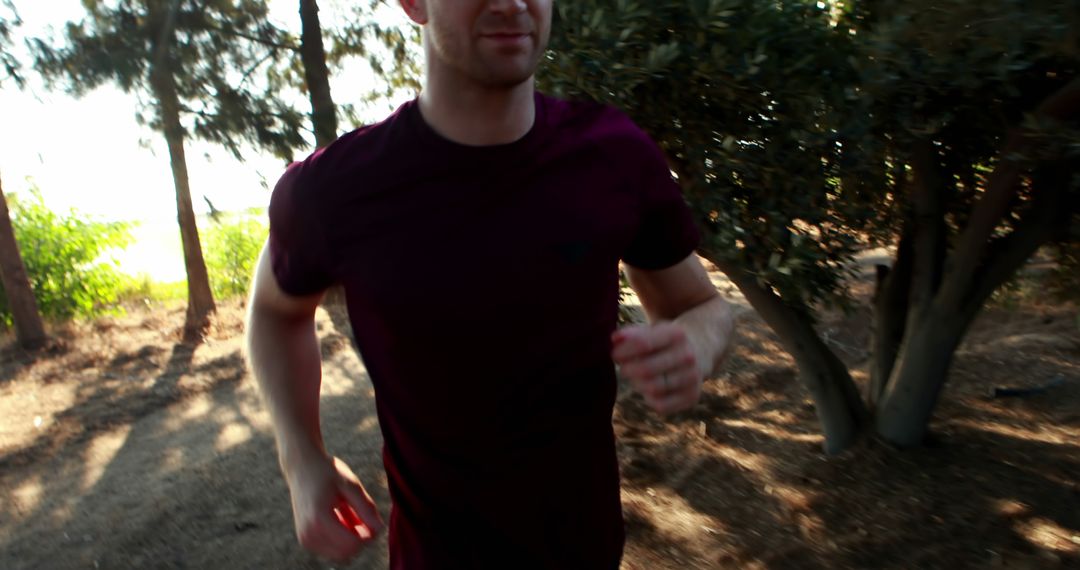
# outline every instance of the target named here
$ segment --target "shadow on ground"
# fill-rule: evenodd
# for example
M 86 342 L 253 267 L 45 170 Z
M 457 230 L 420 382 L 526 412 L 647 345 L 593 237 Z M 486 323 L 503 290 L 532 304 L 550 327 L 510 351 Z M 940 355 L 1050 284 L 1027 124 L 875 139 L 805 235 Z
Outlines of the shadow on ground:
M 85 568 L 326 568 L 296 546 L 287 490 L 278 471 L 275 448 L 262 407 L 237 346 L 216 357 L 195 363 L 195 354 L 205 348 L 176 343 L 166 350 L 151 344 L 104 359 L 99 381 L 76 386 L 74 404 L 57 415 L 51 427 L 23 448 L 0 456 L 0 567 L 7 569 Z M 326 396 L 321 400 L 324 416 L 343 423 L 340 430 L 326 430 L 328 448 L 352 461 L 360 478 L 369 482 L 371 494 L 381 505 L 389 506 L 381 465 L 381 445 L 367 378 L 352 351 L 326 350 Z M 384 544 L 373 548 L 356 563 L 361 567 L 386 567 Z M 347 346 L 331 332 L 326 332 L 324 347 Z
M 900 452 L 871 440 L 835 459 L 822 456 L 815 415 L 789 358 L 777 352 L 776 338 L 755 317 L 743 319 L 741 345 L 721 378 L 708 385 L 701 406 L 665 424 L 650 414 L 637 396 L 625 395 L 616 412 L 627 509 L 629 548 L 640 569 L 731 568 L 1051 568 L 1080 567 L 1080 418 L 1075 411 L 1080 398 L 1080 343 L 1074 328 L 1054 324 L 1072 316 L 1067 312 L 1017 321 L 1006 331 L 989 331 L 1000 324 L 1000 315 L 984 319 L 958 357 L 953 378 L 933 426 L 933 438 L 926 448 Z M 988 387 L 1055 377 L 1072 378 L 1050 392 L 1014 399 L 989 399 Z M 1072 339 L 1026 353 L 1002 354 L 991 340 L 1037 334 Z M 868 335 L 867 315 L 857 313 L 825 323 L 844 345 L 856 346 Z M 844 356 L 854 367 L 864 363 L 866 355 L 854 350 Z M 1017 367 L 1028 372 L 1019 381 L 1013 372 Z
M 928 447 L 901 453 L 870 441 L 835 459 L 823 457 L 816 418 L 792 364 L 765 326 L 754 315 L 743 314 L 741 344 L 695 410 L 664 421 L 647 410 L 639 398 L 623 389 L 615 411 L 628 538 L 624 568 L 644 570 L 736 568 L 1059 568 L 1080 567 L 1080 334 L 1065 325 L 1072 313 L 1035 310 L 1025 313 L 988 314 L 961 349 Z M 143 340 L 83 350 L 73 343 L 53 353 L 28 359 L 5 351 L 0 388 L 30 382 L 40 390 L 70 384 L 71 401 L 17 447 L 0 451 L 0 567 L 7 569 L 68 568 L 327 568 L 295 546 L 287 491 L 280 475 L 268 423 L 239 352 L 238 327 L 197 348 L 122 326 L 100 334 Z M 327 447 L 351 463 L 385 513 L 389 508 L 370 384 L 347 339 L 322 314 L 320 322 L 325 368 L 322 406 Z M 822 323 L 839 353 L 854 367 L 865 366 L 866 314 L 857 312 Z M 1041 382 L 1059 376 L 1066 379 L 1056 389 L 1027 398 L 993 399 L 986 397 L 993 386 Z M 376 569 L 387 567 L 383 540 L 350 567 Z

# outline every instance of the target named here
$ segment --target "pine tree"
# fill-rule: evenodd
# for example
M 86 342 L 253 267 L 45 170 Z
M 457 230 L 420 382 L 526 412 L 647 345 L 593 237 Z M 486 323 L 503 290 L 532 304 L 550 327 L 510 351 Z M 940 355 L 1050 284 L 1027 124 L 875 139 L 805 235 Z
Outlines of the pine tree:
M 67 24 L 64 43 L 60 48 L 40 39 L 32 41 L 36 68 L 53 83 L 61 82 L 68 92 L 78 96 L 106 83 L 114 83 L 126 92 L 138 94 L 148 102 L 137 118 L 165 137 L 170 155 L 188 283 L 188 307 L 184 338 L 198 339 L 215 310 L 193 210 L 185 153 L 185 142 L 192 137 L 220 144 L 240 159 L 245 143 L 289 160 L 293 150 L 305 144 L 300 130 L 304 117 L 281 100 L 271 83 L 258 80 L 258 71 L 268 69 L 283 57 L 286 37 L 267 22 L 267 6 L 262 0 L 84 0 L 87 17 L 82 22 Z

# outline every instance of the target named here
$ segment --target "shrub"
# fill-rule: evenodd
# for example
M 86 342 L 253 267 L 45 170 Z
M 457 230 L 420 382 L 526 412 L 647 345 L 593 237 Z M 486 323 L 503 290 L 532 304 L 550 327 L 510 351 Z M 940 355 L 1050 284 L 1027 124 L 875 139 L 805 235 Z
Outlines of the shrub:
M 255 263 L 268 234 L 268 227 L 261 219 L 244 215 L 234 219 L 223 219 L 214 223 L 205 234 L 205 258 L 214 297 L 221 298 L 245 295 L 249 287 Z
M 12 195 L 8 197 L 15 235 L 42 317 L 54 320 L 64 320 L 76 317 L 90 317 L 117 310 L 117 298 L 125 277 L 118 271 L 118 262 L 110 255 L 117 250 L 121 250 L 131 243 L 130 223 L 94 221 L 72 210 L 62 215 L 51 211 L 45 204 L 39 189 L 31 186 L 29 200 Z M 10 326 L 11 316 L 5 294 L 0 289 L 0 315 Z

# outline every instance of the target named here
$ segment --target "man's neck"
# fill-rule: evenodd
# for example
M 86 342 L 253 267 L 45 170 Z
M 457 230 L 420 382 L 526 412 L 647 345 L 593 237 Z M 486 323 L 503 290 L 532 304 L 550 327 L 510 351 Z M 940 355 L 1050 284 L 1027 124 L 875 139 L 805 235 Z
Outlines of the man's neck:
M 463 85 L 461 81 L 429 75 L 419 98 L 419 107 L 424 120 L 440 135 L 454 142 L 471 146 L 487 146 L 512 143 L 525 136 L 533 126 L 536 115 L 533 78 L 512 88 L 492 89 L 473 85 Z

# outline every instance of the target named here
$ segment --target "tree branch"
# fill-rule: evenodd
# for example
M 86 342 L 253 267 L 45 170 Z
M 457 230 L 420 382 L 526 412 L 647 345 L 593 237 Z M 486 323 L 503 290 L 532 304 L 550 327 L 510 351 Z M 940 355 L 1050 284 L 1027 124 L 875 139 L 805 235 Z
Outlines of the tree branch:
M 1068 206 L 1067 201 L 1069 179 L 1073 172 L 1066 164 L 1058 163 L 1040 173 L 1036 180 L 1035 196 L 1032 205 L 1022 220 L 1008 236 L 994 241 L 989 246 L 985 262 L 976 273 L 973 288 L 970 295 L 965 298 L 961 313 L 966 322 L 970 322 L 993 292 L 1017 272 L 1034 252 L 1053 237 L 1054 233 L 1062 224 L 1068 222 L 1071 210 Z
M 201 117 L 206 119 L 215 120 L 224 116 L 232 116 L 227 114 L 213 113 L 193 109 L 181 104 L 180 111 Z M 249 110 L 245 112 L 245 116 L 252 117 L 272 117 L 282 119 L 286 119 L 291 118 L 291 116 L 283 113 L 263 112 L 252 112 Z
M 796 359 L 802 381 L 811 394 L 826 437 L 826 453 L 835 453 L 841 451 L 852 443 L 868 420 L 869 414 L 845 365 L 823 341 L 807 318 L 768 287 L 759 285 L 754 276 L 734 263 L 725 261 L 722 256 L 706 254 L 706 257 L 726 274 L 776 333 L 785 349 Z
M 909 309 L 909 287 L 912 277 L 912 245 L 910 221 L 906 221 L 897 249 L 897 255 L 892 267 L 878 266 L 877 287 L 873 300 L 874 311 L 873 316 L 873 356 L 871 370 L 871 378 L 868 400 L 871 406 L 876 406 L 886 389 L 906 330 L 906 316 Z
M 1022 169 L 1013 156 L 1023 150 L 1030 143 L 1027 135 L 1020 126 L 1011 131 L 999 156 L 999 161 L 989 178 L 986 191 L 975 207 L 966 227 L 959 238 L 947 265 L 948 274 L 942 288 L 940 302 L 945 306 L 957 306 L 963 302 L 972 286 L 976 271 L 983 259 L 994 231 L 1009 210 L 1018 192 Z M 1036 109 L 1035 114 L 1050 119 L 1063 120 L 1080 113 L 1080 79 L 1075 79 L 1049 97 Z
M 245 72 L 238 86 L 238 89 L 242 88 L 253 73 L 267 61 L 275 55 L 273 51 L 269 52 L 262 58 L 247 70 Z
M 272 48 L 298 52 L 300 48 L 298 45 L 287 43 L 281 43 L 242 32 L 236 30 L 223 28 L 208 21 L 204 21 L 200 23 L 205 31 L 212 31 L 234 37 L 242 38 L 255 43 Z
M 914 173 L 914 184 L 910 194 L 913 208 L 911 244 L 912 248 L 910 303 L 908 327 L 914 327 L 928 308 L 940 284 L 942 266 L 946 249 L 946 232 L 943 207 L 944 179 L 940 170 L 940 154 L 931 141 L 923 139 L 914 144 L 912 155 L 912 165 Z

